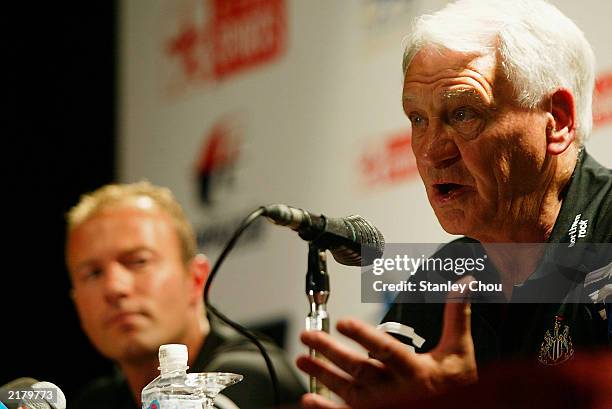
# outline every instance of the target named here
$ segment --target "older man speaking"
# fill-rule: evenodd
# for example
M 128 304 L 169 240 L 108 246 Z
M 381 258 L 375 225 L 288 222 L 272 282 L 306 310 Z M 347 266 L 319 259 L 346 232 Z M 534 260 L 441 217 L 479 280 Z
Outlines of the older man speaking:
M 460 0 L 434 14 L 420 17 L 407 41 L 403 62 L 404 72 L 403 108 L 412 126 L 412 146 L 427 195 L 441 225 L 447 232 L 466 236 L 452 243 L 484 250 L 494 271 L 503 287 L 502 303 L 474 304 L 466 303 L 430 304 L 418 299 L 398 299 L 383 321 L 395 321 L 407 327 L 421 338 L 415 355 L 394 338 L 356 320 L 340 320 L 337 330 L 363 345 L 370 353 L 368 359 L 346 348 L 323 333 L 303 333 L 303 342 L 323 353 L 332 363 L 305 357 L 298 358 L 298 367 L 316 377 L 355 408 L 391 400 L 400 390 L 417 398 L 439 393 L 452 386 L 475 382 L 479 366 L 496 360 L 518 357 L 551 366 L 571 360 L 575 351 L 611 343 L 604 290 L 611 286 L 609 279 L 597 279 L 596 288 L 585 290 L 590 271 L 604 277 L 612 262 L 609 250 L 582 264 L 572 277 L 555 287 L 557 278 L 570 274 L 543 261 L 553 253 L 560 257 L 583 243 L 612 243 L 612 173 L 587 155 L 583 145 L 592 128 L 591 104 L 594 80 L 594 57 L 590 46 L 577 25 L 545 1 Z M 346 407 L 309 394 L 304 399 L 305 406 L 327 408 Z M 544 304 L 528 297 L 544 293 L 553 286 L 554 291 Z M 418 280 L 424 273 L 419 270 L 410 280 Z M 518 243 L 547 243 L 543 245 L 511 245 Z M 474 277 L 462 277 L 460 281 L 469 282 Z M 445 254 L 451 246 L 447 246 L 437 254 Z

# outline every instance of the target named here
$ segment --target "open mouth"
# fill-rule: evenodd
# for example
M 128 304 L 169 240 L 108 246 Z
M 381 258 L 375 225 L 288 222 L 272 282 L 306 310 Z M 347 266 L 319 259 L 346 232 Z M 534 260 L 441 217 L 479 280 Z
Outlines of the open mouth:
M 452 183 L 444 183 L 442 184 L 438 184 L 434 185 L 434 186 L 439 193 L 445 195 L 463 187 L 463 186 L 458 184 Z
M 467 191 L 467 186 L 454 183 L 441 183 L 432 185 L 434 186 L 436 199 L 443 202 L 450 200 L 457 197 L 466 191 Z

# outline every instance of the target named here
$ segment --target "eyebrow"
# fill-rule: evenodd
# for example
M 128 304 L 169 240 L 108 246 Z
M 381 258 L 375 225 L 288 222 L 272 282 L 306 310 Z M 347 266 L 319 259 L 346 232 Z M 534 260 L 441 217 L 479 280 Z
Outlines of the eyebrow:
M 480 93 L 473 89 L 456 89 L 452 90 L 446 90 L 442 92 L 441 97 L 445 100 L 460 99 L 469 98 L 474 100 L 478 103 L 482 105 L 487 105 L 483 99 Z
M 473 89 L 456 89 L 452 90 L 444 90 L 440 95 L 444 101 L 464 99 L 469 99 L 481 106 L 488 106 L 493 105 L 493 103 L 489 104 L 483 99 L 480 93 Z M 413 103 L 417 101 L 415 95 L 406 95 L 402 97 L 402 103 Z
M 74 266 L 74 270 L 69 268 L 70 272 L 78 275 L 82 273 L 82 271 L 92 267 L 96 264 L 96 260 L 85 260 L 78 263 Z
M 155 250 L 147 246 L 141 246 L 143 245 L 130 248 L 121 252 L 118 257 L 123 257 L 132 255 L 138 253 L 142 251 L 147 251 L 155 255 Z M 94 258 L 92 259 L 88 259 L 78 262 L 75 267 L 75 271 L 95 265 L 99 261 Z

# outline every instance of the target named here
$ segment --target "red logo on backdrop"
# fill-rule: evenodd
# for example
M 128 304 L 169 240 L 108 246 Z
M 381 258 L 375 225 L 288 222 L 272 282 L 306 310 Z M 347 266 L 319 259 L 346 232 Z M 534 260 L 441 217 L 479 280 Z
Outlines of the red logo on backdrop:
M 240 178 L 246 174 L 240 172 L 244 157 L 243 142 L 246 128 L 241 117 L 234 115 L 226 115 L 215 123 L 204 135 L 203 142 L 196 160 L 196 179 L 200 202 L 203 212 L 207 216 L 195 225 L 197 241 L 200 248 L 221 248 L 225 246 L 243 220 L 245 215 L 258 205 L 246 203 L 247 209 L 243 209 L 245 197 L 241 189 L 241 183 L 249 183 Z M 255 223 L 241 238 L 239 245 L 261 243 L 266 223 Z
M 606 73 L 608 74 L 603 74 L 596 80 L 593 98 L 593 120 L 594 126 L 602 126 L 609 122 L 612 122 L 612 73 Z
M 236 122 L 229 119 L 223 119 L 215 124 L 207 136 L 201 149 L 197 164 L 197 174 L 199 185 L 199 194 L 201 202 L 206 205 L 212 205 L 221 190 L 233 186 L 235 177 L 235 167 L 240 155 L 240 148 L 241 140 Z
M 412 151 L 411 144 L 411 130 L 405 130 L 389 135 L 381 141 L 377 141 L 375 145 L 369 146 L 361 157 L 361 172 L 363 179 L 369 187 L 401 183 L 418 175 L 416 160 Z
M 167 41 L 166 48 L 167 54 L 180 65 L 182 74 L 188 80 L 217 80 L 262 64 L 272 61 L 279 56 L 284 49 L 286 41 L 286 13 L 285 0 L 200 0 L 199 8 L 195 6 L 180 18 L 178 31 Z M 204 20 L 200 24 L 197 20 Z

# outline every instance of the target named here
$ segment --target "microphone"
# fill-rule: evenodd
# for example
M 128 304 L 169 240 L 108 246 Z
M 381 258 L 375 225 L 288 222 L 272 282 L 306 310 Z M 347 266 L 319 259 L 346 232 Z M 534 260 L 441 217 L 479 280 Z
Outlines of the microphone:
M 374 259 L 381 257 L 384 251 L 384 238 L 381 232 L 369 222 L 356 214 L 341 218 L 329 218 L 323 215 L 316 215 L 301 209 L 281 204 L 274 204 L 264 207 L 264 215 L 275 224 L 288 227 L 297 232 L 302 239 L 312 242 L 321 248 L 330 250 L 335 260 L 343 265 L 354 266 L 369 265 L 373 263 Z
M 15 397 L 16 391 L 31 390 L 32 385 L 38 382 L 37 380 L 32 378 L 26 377 L 21 377 L 5 384 L 0 387 L 0 402 L 6 405 L 7 409 L 14 409 L 18 408 L 20 399 Z
M 17 409 L 21 408 L 32 409 L 66 409 L 66 399 L 64 394 L 58 386 L 50 382 L 40 382 L 33 378 L 23 377 L 14 380 L 0 387 L 0 401 L 6 405 L 7 409 Z

